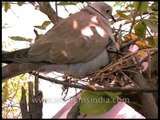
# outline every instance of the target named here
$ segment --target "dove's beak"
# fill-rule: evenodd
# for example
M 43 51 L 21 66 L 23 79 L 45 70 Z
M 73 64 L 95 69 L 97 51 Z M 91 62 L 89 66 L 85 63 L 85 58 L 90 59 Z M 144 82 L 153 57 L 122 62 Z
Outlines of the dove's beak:
M 115 18 L 111 15 L 111 19 L 115 22 L 116 22 Z

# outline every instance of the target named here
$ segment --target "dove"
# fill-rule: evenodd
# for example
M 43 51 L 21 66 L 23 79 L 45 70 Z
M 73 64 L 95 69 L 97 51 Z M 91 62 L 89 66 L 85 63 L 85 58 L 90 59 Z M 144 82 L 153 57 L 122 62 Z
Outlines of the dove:
M 90 4 L 78 12 L 72 15 L 67 18 L 60 21 L 49 30 L 45 35 L 41 37 L 32 45 L 28 48 L 23 49 L 11 52 L 6 52 L 2 54 L 2 62 L 9 64 L 2 68 L 2 78 L 11 77 L 24 73 L 29 72 L 36 70 L 42 72 L 46 72 L 57 71 L 66 74 L 78 77 L 85 77 L 89 74 L 103 67 L 108 64 L 110 60 L 109 55 L 109 51 L 115 52 L 119 50 L 119 46 L 115 41 L 109 22 L 109 19 L 113 19 L 111 6 L 103 2 L 96 2 Z

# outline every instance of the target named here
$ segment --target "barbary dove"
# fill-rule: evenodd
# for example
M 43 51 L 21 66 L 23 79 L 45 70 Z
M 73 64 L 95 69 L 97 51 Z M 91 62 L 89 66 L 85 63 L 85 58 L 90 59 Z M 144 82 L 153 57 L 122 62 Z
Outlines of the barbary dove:
M 112 16 L 112 8 L 108 4 L 101 2 L 96 2 L 89 5 L 80 11 L 74 14 L 67 18 L 60 21 L 43 36 L 38 40 L 29 48 L 24 49 L 6 53 L 2 54 L 2 63 L 10 63 L 2 68 L 2 77 L 4 78 L 10 76 L 14 76 L 23 73 L 30 72 L 33 70 L 37 70 L 41 72 L 52 71 L 56 71 L 79 77 L 84 77 L 88 74 L 93 72 L 108 64 L 110 59 L 107 51 L 117 51 L 120 49 L 114 39 L 113 34 L 108 21 Z

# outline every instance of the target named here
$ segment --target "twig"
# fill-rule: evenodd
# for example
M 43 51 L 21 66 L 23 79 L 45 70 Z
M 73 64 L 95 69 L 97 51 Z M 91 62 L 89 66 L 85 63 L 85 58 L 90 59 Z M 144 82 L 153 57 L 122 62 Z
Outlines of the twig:
M 121 64 L 129 60 L 130 58 L 131 60 L 130 56 L 132 56 L 138 53 L 138 52 L 149 51 L 153 51 L 151 50 L 155 51 L 159 51 L 158 50 L 157 48 L 148 48 L 150 49 L 146 49 L 135 51 L 137 52 L 132 52 L 128 54 L 121 58 L 120 58 L 119 62 L 118 60 L 115 64 L 113 64 L 106 66 L 106 68 L 111 69 L 119 64 Z
M 69 89 L 70 88 L 67 88 L 65 94 L 64 92 L 65 96 L 63 98 L 64 101 L 68 101 L 66 99 Z
M 40 11 L 48 16 L 48 17 L 52 22 L 54 25 L 57 21 L 57 14 L 56 13 L 52 8 L 49 2 L 30 2 L 35 8 L 39 8 Z M 58 16 L 58 20 L 61 20 L 63 18 L 59 17 Z
M 90 87 L 87 85 L 83 85 L 73 84 L 66 82 L 57 80 L 57 79 L 45 77 L 41 75 L 37 75 L 39 76 L 39 78 L 52 82 L 53 82 L 57 84 L 60 84 L 70 87 L 78 88 L 88 90 L 95 91 L 99 92 L 97 91 L 101 92 L 99 91 L 107 91 L 118 92 L 116 91 L 123 92 L 157 92 L 158 90 L 159 89 L 153 88 L 124 88 L 114 87 L 116 88 L 106 87 L 108 88 L 94 87 L 97 89 L 94 89 Z
M 39 78 L 52 82 L 56 83 L 57 84 L 61 84 L 65 86 L 77 88 L 84 89 L 92 90 L 94 89 L 86 85 L 73 84 L 68 82 L 62 81 L 60 81 L 54 78 L 45 77 L 41 75 L 38 75 Z M 33 73 L 32 73 L 33 75 L 35 74 Z
M 141 60 L 141 61 L 136 64 L 125 66 L 122 68 L 125 69 L 132 68 L 136 66 L 140 66 L 141 64 L 147 60 L 148 60 L 148 56 L 146 56 L 146 57 Z M 152 56 L 158 52 L 158 51 L 159 50 L 155 51 L 152 53 L 150 53 L 150 57 L 152 54 Z
M 124 68 L 123 71 L 131 73 L 136 73 L 136 71 L 135 70 L 127 69 L 125 70 Z
M 147 49 L 139 50 L 135 52 L 128 54 L 125 56 L 124 56 L 117 61 L 114 61 L 102 69 L 94 72 L 94 73 L 89 76 L 94 79 L 96 78 L 97 79 L 101 79 L 102 77 L 107 78 L 108 78 L 109 75 L 114 73 L 118 71 L 119 70 L 131 68 L 136 67 L 138 70 L 138 68 L 143 62 L 147 60 L 148 57 L 147 57 L 140 61 L 136 61 L 133 65 L 132 63 L 130 64 L 131 63 L 126 61 L 132 60 L 133 62 L 133 59 L 132 59 L 137 53 L 145 51 L 156 51 L 151 54 L 156 54 L 154 53 L 158 51 L 158 50 L 154 48 L 149 48 L 151 49 Z
M 58 10 L 57 5 L 57 1 L 55 1 L 55 5 L 56 13 L 56 20 L 58 23 Z
M 138 88 L 138 85 L 127 75 L 121 70 L 118 71 L 124 75 L 124 78 L 125 76 L 128 80 L 132 81 Z
M 133 44 L 140 39 L 138 38 L 140 37 L 136 38 L 126 43 L 121 46 L 121 49 L 128 46 Z
M 137 15 L 138 11 L 138 9 L 136 9 L 135 8 L 134 13 L 132 23 L 129 33 L 129 35 L 132 31 L 132 29 L 135 23 L 135 19 Z M 141 6 L 139 4 L 138 8 Z
M 34 31 L 34 32 L 36 36 L 37 39 L 39 35 L 38 36 L 38 32 L 35 28 Z
M 141 21 L 144 26 L 152 39 L 153 41 L 154 39 L 150 32 L 143 21 L 142 20 L 143 20 L 142 16 L 140 16 L 141 18 L 142 19 Z

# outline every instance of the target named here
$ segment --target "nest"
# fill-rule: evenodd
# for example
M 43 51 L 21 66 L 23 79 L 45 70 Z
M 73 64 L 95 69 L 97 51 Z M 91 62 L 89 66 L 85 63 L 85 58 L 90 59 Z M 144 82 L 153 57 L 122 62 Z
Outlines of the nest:
M 137 86 L 132 79 L 133 75 L 138 71 L 142 71 L 143 68 L 142 63 L 149 59 L 147 54 L 145 56 L 145 58 L 143 55 L 143 60 L 140 56 L 142 53 L 153 53 L 158 50 L 155 48 L 148 48 L 150 49 L 145 49 L 139 50 L 135 52 L 127 52 L 126 54 L 122 55 L 118 55 L 114 58 L 112 60 L 109 64 L 102 68 L 89 75 L 85 78 L 82 79 L 71 76 L 66 75 L 63 77 L 64 81 L 69 83 L 72 84 L 86 85 L 93 88 L 98 86 L 99 87 L 105 88 L 108 87 L 127 87 L 132 88 Z

